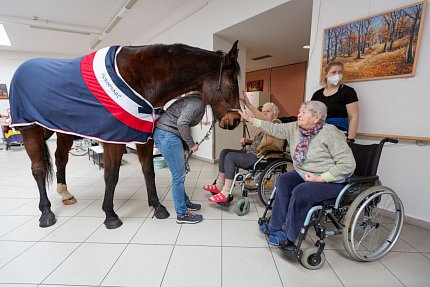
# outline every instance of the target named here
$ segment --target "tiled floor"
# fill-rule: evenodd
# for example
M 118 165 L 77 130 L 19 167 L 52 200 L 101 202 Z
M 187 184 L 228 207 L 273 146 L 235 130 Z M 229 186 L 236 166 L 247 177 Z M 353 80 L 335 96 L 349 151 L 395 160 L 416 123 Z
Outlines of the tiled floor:
M 52 185 L 49 194 L 53 211 L 57 217 L 57 224 L 45 229 L 38 227 L 38 193 L 31 174 L 29 160 L 23 148 L 12 148 L 12 150 L 0 150 L 0 286 L 173 286 L 233 286 L 259 287 L 286 286 L 430 286 L 430 231 L 409 225 L 404 227 L 399 241 L 393 251 L 378 261 L 367 263 L 354 262 L 343 249 L 341 237 L 328 238 L 325 252 L 327 260 L 322 269 L 314 271 L 308 270 L 298 263 L 288 259 L 276 248 L 269 248 L 264 238 L 258 231 L 257 220 L 264 210 L 257 197 L 252 197 L 251 212 L 240 218 L 233 211 L 233 206 L 223 209 L 207 202 L 208 194 L 201 190 L 201 186 L 213 182 L 218 166 L 195 160 L 191 161 L 191 172 L 187 175 L 186 188 L 193 201 L 203 204 L 204 223 L 194 225 L 176 225 L 170 191 L 171 179 L 168 169 L 156 170 L 156 179 L 159 196 L 172 215 L 169 219 L 159 220 L 152 218 L 153 212 L 147 205 L 144 182 L 135 153 L 125 155 L 115 196 L 115 209 L 124 222 L 123 226 L 115 230 L 108 230 L 103 226 L 104 214 L 101 209 L 104 187 L 102 171 L 85 157 L 71 156 L 68 168 L 68 189 L 78 198 L 78 203 L 70 206 L 63 206 Z M 55 150 L 50 141 L 51 153 Z M 309 245 L 314 237 L 310 236 Z

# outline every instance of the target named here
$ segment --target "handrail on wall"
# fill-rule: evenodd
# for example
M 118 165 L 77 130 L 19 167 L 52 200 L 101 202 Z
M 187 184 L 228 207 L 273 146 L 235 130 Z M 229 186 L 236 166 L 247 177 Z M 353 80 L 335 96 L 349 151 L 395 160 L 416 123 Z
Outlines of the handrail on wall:
M 410 136 L 396 135 L 384 134 L 380 134 L 366 133 L 358 132 L 357 135 L 357 137 L 364 138 L 387 138 L 385 137 L 393 138 L 401 140 L 412 141 L 416 141 L 417 144 L 430 142 L 430 137 L 424 137 Z

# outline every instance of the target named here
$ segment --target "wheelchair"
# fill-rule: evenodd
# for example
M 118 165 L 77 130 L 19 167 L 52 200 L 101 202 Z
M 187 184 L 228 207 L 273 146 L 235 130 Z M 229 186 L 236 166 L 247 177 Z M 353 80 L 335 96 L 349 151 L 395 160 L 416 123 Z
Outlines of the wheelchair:
M 356 261 L 375 261 L 388 253 L 397 241 L 403 226 L 404 216 L 404 209 L 401 200 L 391 188 L 382 185 L 377 174 L 377 169 L 383 146 L 386 142 L 397 143 L 395 139 L 385 138 L 378 144 L 364 145 L 349 143 L 356 161 L 356 168 L 353 176 L 347 179 L 347 184 L 336 198 L 321 202 L 310 209 L 296 241 L 297 248 L 290 252 L 283 250 L 281 245 L 280 249 L 290 258 L 300 261 L 304 267 L 312 270 L 321 268 L 325 262 L 325 255 L 323 251 L 325 246 L 324 238 L 341 234 L 343 238 L 343 244 L 348 254 Z M 318 238 L 313 247 L 301 250 L 301 244 L 305 239 L 310 228 L 314 229 Z M 269 223 L 270 217 L 268 213 L 272 206 L 275 197 L 276 189 L 271 194 L 263 215 L 258 221 L 259 226 Z M 333 230 L 327 229 L 329 224 L 333 226 Z
M 284 150 L 270 150 L 264 151 L 262 156 L 257 161 L 254 165 L 249 168 L 240 170 L 237 168 L 229 194 L 227 202 L 218 204 L 222 206 L 229 206 L 233 198 L 233 191 L 237 183 L 241 188 L 242 197 L 236 204 L 234 211 L 237 215 L 242 216 L 246 215 L 249 211 L 250 207 L 250 203 L 248 195 L 257 193 L 263 205 L 267 205 L 268 197 L 274 189 L 277 177 L 283 173 L 293 169 L 292 162 L 288 152 L 286 150 L 284 145 Z

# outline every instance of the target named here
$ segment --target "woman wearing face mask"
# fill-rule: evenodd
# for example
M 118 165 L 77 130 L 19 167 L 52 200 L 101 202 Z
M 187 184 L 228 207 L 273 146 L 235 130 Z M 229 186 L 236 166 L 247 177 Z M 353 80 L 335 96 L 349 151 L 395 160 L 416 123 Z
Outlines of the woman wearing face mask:
M 342 62 L 332 61 L 326 65 L 324 70 L 325 74 L 323 81 L 324 81 L 324 87 L 314 93 L 311 100 L 320 101 L 326 105 L 328 110 L 326 122 L 334 125 L 347 133 L 347 140 L 353 142 L 356 136 L 359 120 L 359 105 L 357 95 L 354 89 L 346 85 L 342 84 L 342 79 L 344 67 Z

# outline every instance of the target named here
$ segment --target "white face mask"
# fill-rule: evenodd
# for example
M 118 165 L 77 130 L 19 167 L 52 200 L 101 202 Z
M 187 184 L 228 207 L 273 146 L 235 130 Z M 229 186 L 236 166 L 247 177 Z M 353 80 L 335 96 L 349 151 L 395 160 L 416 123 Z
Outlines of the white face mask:
M 340 74 L 335 74 L 337 75 L 329 76 L 327 79 L 327 81 L 331 84 L 335 86 L 342 80 L 342 75 Z

